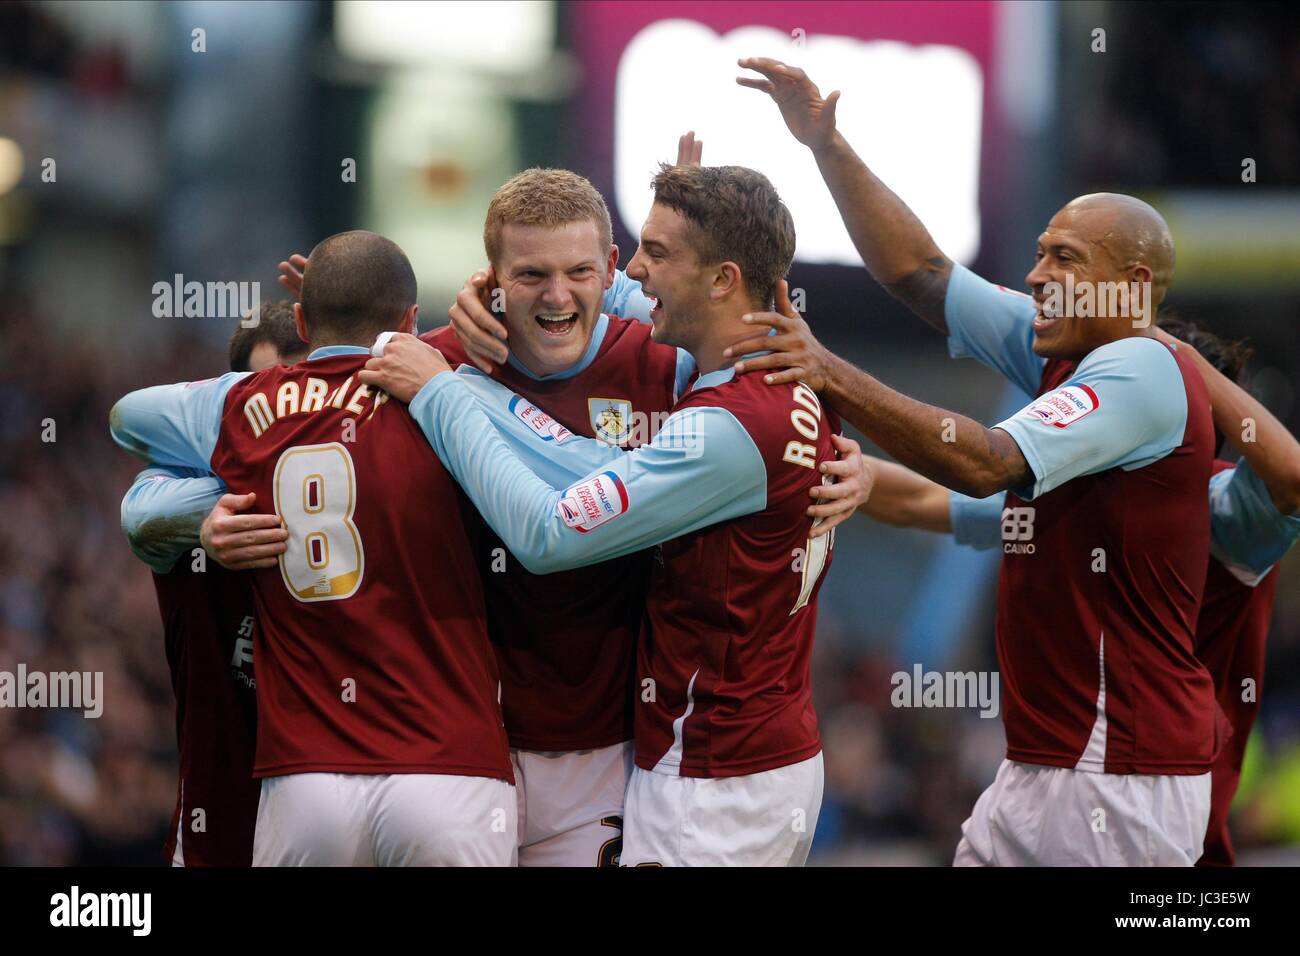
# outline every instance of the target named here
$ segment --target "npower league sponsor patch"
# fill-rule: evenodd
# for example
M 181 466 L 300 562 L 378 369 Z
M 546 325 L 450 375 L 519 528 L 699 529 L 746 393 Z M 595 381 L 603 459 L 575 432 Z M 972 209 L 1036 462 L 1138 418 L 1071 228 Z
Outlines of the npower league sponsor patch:
M 584 534 L 628 511 L 629 501 L 626 486 L 614 471 L 605 471 L 569 488 L 557 505 L 558 512 L 565 524 Z
M 1049 394 L 1042 395 L 1029 409 L 1028 413 L 1047 424 L 1060 428 L 1064 428 L 1096 410 L 1099 405 L 1099 400 L 1093 389 L 1084 384 L 1069 384 Z
M 555 420 L 547 413 L 531 402 L 518 395 L 512 395 L 508 405 L 509 411 L 521 420 L 544 441 L 552 441 L 559 444 L 574 436 L 572 432 Z

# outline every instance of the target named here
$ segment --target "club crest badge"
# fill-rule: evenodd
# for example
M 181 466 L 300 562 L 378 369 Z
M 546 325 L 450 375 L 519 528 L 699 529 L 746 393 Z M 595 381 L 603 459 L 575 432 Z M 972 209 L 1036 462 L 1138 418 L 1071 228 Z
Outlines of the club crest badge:
M 595 437 L 609 444 L 624 445 L 630 440 L 632 429 L 632 408 L 630 400 L 599 398 L 588 398 L 589 416 Z

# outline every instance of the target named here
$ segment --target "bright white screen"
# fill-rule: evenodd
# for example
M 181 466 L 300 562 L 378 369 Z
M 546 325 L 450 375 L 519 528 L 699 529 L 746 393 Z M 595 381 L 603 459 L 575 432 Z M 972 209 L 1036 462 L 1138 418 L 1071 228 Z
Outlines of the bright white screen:
M 798 234 L 797 260 L 815 263 L 861 263 L 809 151 L 790 136 L 771 97 L 735 84 L 738 57 L 769 56 L 805 68 L 825 96 L 835 89 L 844 91 L 837 109 L 837 126 L 874 172 L 914 210 L 947 254 L 964 263 L 973 262 L 979 243 L 978 181 L 983 79 L 979 64 L 969 52 L 950 46 L 923 46 L 831 36 L 811 36 L 797 47 L 788 35 L 767 27 L 745 27 L 723 36 L 696 22 L 678 19 L 655 22 L 640 32 L 625 48 L 617 70 L 615 113 L 615 190 L 617 207 L 624 223 L 635 236 L 651 205 L 650 179 L 660 161 L 674 161 L 678 134 L 692 128 L 704 142 L 705 165 L 748 165 L 768 175 L 790 208 Z

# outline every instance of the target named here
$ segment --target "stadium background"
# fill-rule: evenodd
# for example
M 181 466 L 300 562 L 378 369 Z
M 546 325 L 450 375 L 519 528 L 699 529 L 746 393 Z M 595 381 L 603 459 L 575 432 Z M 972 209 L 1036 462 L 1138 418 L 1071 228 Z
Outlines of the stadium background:
M 1228 336 L 1249 336 L 1257 349 L 1249 387 L 1294 430 L 1300 428 L 1295 331 L 1300 313 L 1300 20 L 1285 5 L 1125 3 L 497 3 L 383 4 L 281 3 L 6 3 L 0 6 L 0 550 L 0 669 L 104 671 L 106 704 L 100 720 L 61 710 L 0 710 L 0 863 L 156 863 L 175 795 L 174 720 L 157 610 L 147 570 L 129 554 L 118 526 L 118 503 L 138 467 L 109 442 L 106 410 L 123 392 L 151 383 L 206 377 L 224 369 L 229 319 L 154 317 L 152 285 L 173 279 L 260 281 L 263 299 L 276 296 L 275 262 L 335 231 L 365 226 L 392 236 L 407 249 L 420 275 L 422 328 L 441 321 L 461 279 L 482 262 L 481 217 L 493 189 L 527 165 L 564 165 L 588 175 L 609 198 L 625 262 L 638 229 L 614 200 L 620 174 L 645 185 L 655 158 L 672 159 L 672 138 L 629 157 L 619 130 L 699 130 L 707 162 L 742 161 L 792 182 L 817 176 L 811 162 L 800 168 L 770 102 L 740 146 L 709 137 L 726 127 L 711 77 L 731 67 L 676 54 L 675 38 L 707 36 L 704 48 L 725 57 L 728 46 L 699 32 L 765 27 L 788 43 L 791 62 L 820 34 L 963 49 L 977 85 L 923 90 L 925 70 L 890 85 L 852 82 L 880 45 L 861 42 L 842 55 L 844 101 L 897 107 L 870 142 L 853 140 L 877 168 L 919 153 L 977 184 L 978 242 L 968 260 L 985 276 L 1021 289 L 1040 226 L 1072 195 L 1104 189 L 1139 193 L 1168 214 L 1180 251 L 1170 306 Z M 815 677 L 828 783 L 813 862 L 939 864 L 949 862 L 961 822 L 1002 757 L 1002 726 L 972 710 L 897 710 L 888 703 L 895 670 L 991 670 L 995 558 L 962 551 L 937 538 L 859 521 L 841 528 L 822 597 Z M 1015 397 L 979 365 L 948 361 L 941 340 L 891 301 L 859 267 L 799 260 L 791 276 L 823 341 L 908 393 L 991 421 Z M 1233 820 L 1243 863 L 1300 862 L 1300 556 L 1283 561 L 1261 710 Z M 973 149 L 942 148 L 957 125 L 974 130 Z M 816 217 L 800 221 L 802 239 L 840 228 Z M 1243 159 L 1255 159 L 1257 182 L 1243 182 Z M 356 182 L 343 182 L 341 163 L 357 160 Z M 47 156 L 57 162 L 54 182 L 41 178 Z M 56 441 L 42 441 L 45 419 L 55 420 Z

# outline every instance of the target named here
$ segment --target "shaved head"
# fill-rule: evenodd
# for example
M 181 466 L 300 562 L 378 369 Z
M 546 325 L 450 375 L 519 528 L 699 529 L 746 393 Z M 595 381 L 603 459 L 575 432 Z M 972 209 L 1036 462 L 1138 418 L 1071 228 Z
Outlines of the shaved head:
M 309 256 L 304 270 L 300 303 L 310 331 L 313 346 L 329 343 L 368 344 L 379 332 L 396 329 L 416 300 L 417 288 L 415 274 L 404 252 L 392 241 L 373 232 L 354 230 L 330 236 L 315 246 Z
M 1038 309 L 1034 321 L 1034 353 L 1045 357 L 1077 359 L 1118 338 L 1136 334 L 1151 334 L 1151 325 L 1169 287 L 1174 269 L 1174 243 L 1164 218 L 1149 204 L 1132 196 L 1110 193 L 1094 193 L 1075 198 L 1054 215 L 1038 239 L 1034 267 L 1026 278 Z
M 1095 193 L 1078 197 L 1066 205 L 1053 221 L 1064 216 L 1069 218 L 1077 235 L 1105 251 L 1118 271 L 1125 272 L 1138 265 L 1145 265 L 1151 272 L 1153 304 L 1157 306 L 1162 302 L 1174 272 L 1175 258 L 1173 238 L 1166 222 L 1160 213 L 1148 203 L 1129 195 L 1110 193 Z

